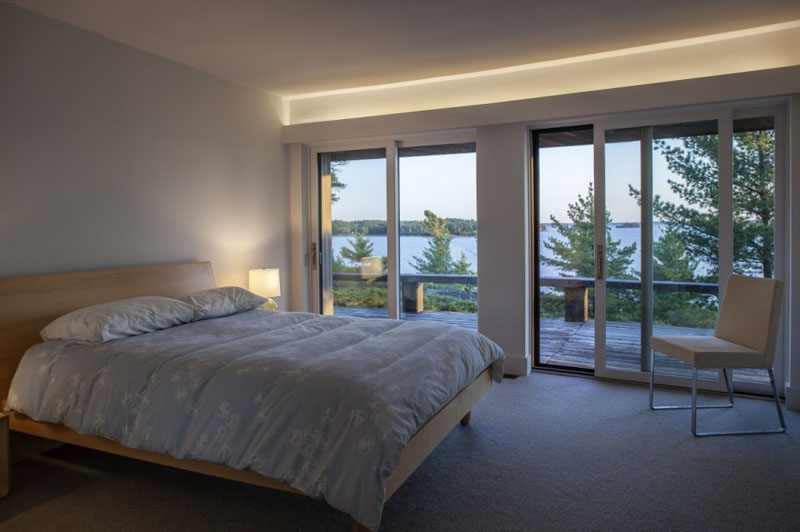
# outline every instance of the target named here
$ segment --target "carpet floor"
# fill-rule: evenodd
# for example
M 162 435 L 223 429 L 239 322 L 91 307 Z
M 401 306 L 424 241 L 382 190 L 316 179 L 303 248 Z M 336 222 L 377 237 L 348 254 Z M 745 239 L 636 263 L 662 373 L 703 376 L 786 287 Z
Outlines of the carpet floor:
M 381 531 L 717 531 L 800 530 L 800 413 L 787 411 L 788 434 L 697 439 L 689 434 L 689 411 L 649 411 L 646 387 L 582 378 L 540 373 L 527 378 L 507 379 L 493 388 L 474 410 L 470 427 L 457 427 L 385 506 Z M 0 528 L 3 532 L 138 531 L 158 532 L 301 531 L 348 531 L 350 519 L 320 501 L 134 461 L 69 446 L 12 465 L 13 491 L 0 502 Z M 741 422 L 769 427 L 777 423 L 773 404 L 762 400 L 738 398 L 735 410 L 700 411 L 700 426 L 722 428 Z M 686 399 L 679 391 L 661 391 L 662 401 Z

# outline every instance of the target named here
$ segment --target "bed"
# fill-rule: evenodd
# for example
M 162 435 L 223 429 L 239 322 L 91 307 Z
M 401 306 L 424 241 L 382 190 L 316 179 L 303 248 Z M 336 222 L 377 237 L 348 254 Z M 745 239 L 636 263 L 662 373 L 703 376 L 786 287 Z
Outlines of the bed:
M 28 405 L 10 410 L 7 421 L 13 431 L 223 478 L 323 498 L 333 506 L 353 516 L 353 530 L 378 529 L 382 506 L 457 423 L 468 424 L 470 409 L 502 374 L 502 350 L 481 336 L 431 324 L 410 326 L 398 321 L 326 317 L 307 314 L 254 311 L 102 344 L 101 351 L 111 362 L 101 368 L 117 389 L 126 383 L 119 375 L 130 375 L 131 383 L 145 382 L 153 373 L 164 373 L 162 388 L 148 385 L 148 399 L 160 393 L 171 398 L 170 406 L 147 411 L 182 428 L 171 443 L 150 435 L 164 432 L 137 411 L 143 399 L 132 392 L 121 398 L 102 397 L 100 403 L 119 402 L 135 414 L 127 424 L 128 410 L 113 414 L 114 423 L 97 423 L 86 398 L 99 395 L 97 384 L 77 386 L 81 372 L 97 374 L 97 347 L 63 346 L 52 352 L 37 344 L 20 364 L 26 350 L 39 342 L 38 331 L 58 315 L 92 304 L 142 295 L 180 296 L 215 286 L 210 263 L 203 262 L 0 279 L 0 396 L 12 405 Z M 424 360 L 418 346 L 402 342 L 428 336 L 417 343 L 437 350 L 436 364 L 458 366 L 456 371 L 439 368 L 441 375 L 459 375 L 427 384 L 432 396 L 414 401 L 414 409 L 402 401 L 389 409 L 389 395 L 418 397 L 420 388 L 413 388 L 414 371 Z M 247 389 L 247 381 L 271 391 L 255 394 L 251 405 L 220 399 L 207 390 Z M 181 401 L 181 379 L 194 372 L 196 387 L 215 400 Z M 481 357 L 458 359 L 459 343 L 481 343 Z M 37 406 L 36 392 L 24 402 L 18 394 L 38 388 L 58 396 Z M 368 352 L 375 371 L 351 369 L 360 352 Z M 329 396 L 311 411 L 313 400 L 298 400 L 299 389 L 316 398 L 327 387 Z M 303 404 L 304 409 L 273 415 L 278 403 Z M 337 346 L 316 352 L 313 365 L 303 366 L 299 358 L 324 345 Z M 179 364 L 182 356 L 217 353 L 202 360 Z M 354 387 L 347 379 L 354 373 L 368 375 Z M 49 385 L 37 385 L 36 370 L 47 375 Z M 323 408 L 332 396 L 344 408 Z M 396 346 L 397 354 L 385 353 L 381 346 Z M 9 466 L 0 463 L 0 485 Z M 232 442 L 247 441 L 245 453 Z M 16 391 L 7 398 L 14 374 Z M 349 455 L 328 454 L 350 448 Z M 258 426 L 254 420 L 263 418 L 270 422 Z M 278 341 L 281 337 L 293 339 L 285 345 Z M 370 434 L 357 432 L 369 424 Z

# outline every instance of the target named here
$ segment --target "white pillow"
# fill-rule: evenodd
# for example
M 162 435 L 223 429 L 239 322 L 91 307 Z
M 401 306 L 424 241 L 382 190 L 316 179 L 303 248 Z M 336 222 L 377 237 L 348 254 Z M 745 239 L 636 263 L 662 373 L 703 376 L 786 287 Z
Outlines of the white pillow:
M 146 333 L 190 322 L 193 316 L 193 310 L 191 306 L 179 300 L 156 296 L 145 296 L 94 305 L 73 311 L 58 318 L 46 326 L 39 334 L 45 341 L 58 340 L 68 340 L 85 343 L 101 343 L 112 340 Z
M 179 299 L 193 306 L 194 312 L 193 321 L 215 318 L 248 311 L 263 306 L 267 299 L 240 287 L 228 286 L 195 292 Z

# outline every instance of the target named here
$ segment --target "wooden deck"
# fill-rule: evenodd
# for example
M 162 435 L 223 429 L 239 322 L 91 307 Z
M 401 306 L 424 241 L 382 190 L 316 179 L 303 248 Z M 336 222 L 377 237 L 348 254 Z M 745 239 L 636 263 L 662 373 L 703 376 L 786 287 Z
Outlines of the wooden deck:
M 583 323 L 567 322 L 560 318 L 540 318 L 540 363 L 590 369 L 594 368 L 595 322 L 591 320 Z M 640 352 L 641 336 L 639 324 L 627 322 L 608 322 L 606 330 L 606 366 L 612 369 L 638 371 L 641 366 Z M 433 311 L 427 311 L 420 313 L 404 313 L 402 318 L 412 321 L 435 321 L 477 330 L 477 314 Z M 659 370 L 673 375 L 690 376 L 690 367 L 675 359 L 656 353 L 656 366 Z M 336 306 L 334 314 L 366 318 L 388 318 L 387 309 L 344 307 Z M 711 335 L 713 330 L 654 325 L 654 335 Z M 736 370 L 735 380 L 770 384 L 765 371 L 751 370 Z M 701 377 L 715 378 L 716 371 L 699 371 Z

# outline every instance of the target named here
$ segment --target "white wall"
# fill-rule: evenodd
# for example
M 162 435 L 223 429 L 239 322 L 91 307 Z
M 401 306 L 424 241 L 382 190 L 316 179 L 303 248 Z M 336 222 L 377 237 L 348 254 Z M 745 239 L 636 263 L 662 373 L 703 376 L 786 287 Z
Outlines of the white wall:
M 281 142 L 281 124 L 267 93 L 222 80 L 78 29 L 0 2 L 0 276 L 6 276 L 192 260 L 212 260 L 218 284 L 247 284 L 247 269 L 259 266 L 280 266 L 287 288 L 288 258 L 288 190 L 285 178 L 285 149 Z
M 529 261 L 528 160 L 529 137 L 525 125 L 484 126 L 477 129 L 477 212 L 480 235 L 478 241 L 479 331 L 502 346 L 506 355 L 506 374 L 527 375 L 530 371 L 531 361 L 529 327 L 530 319 Z

